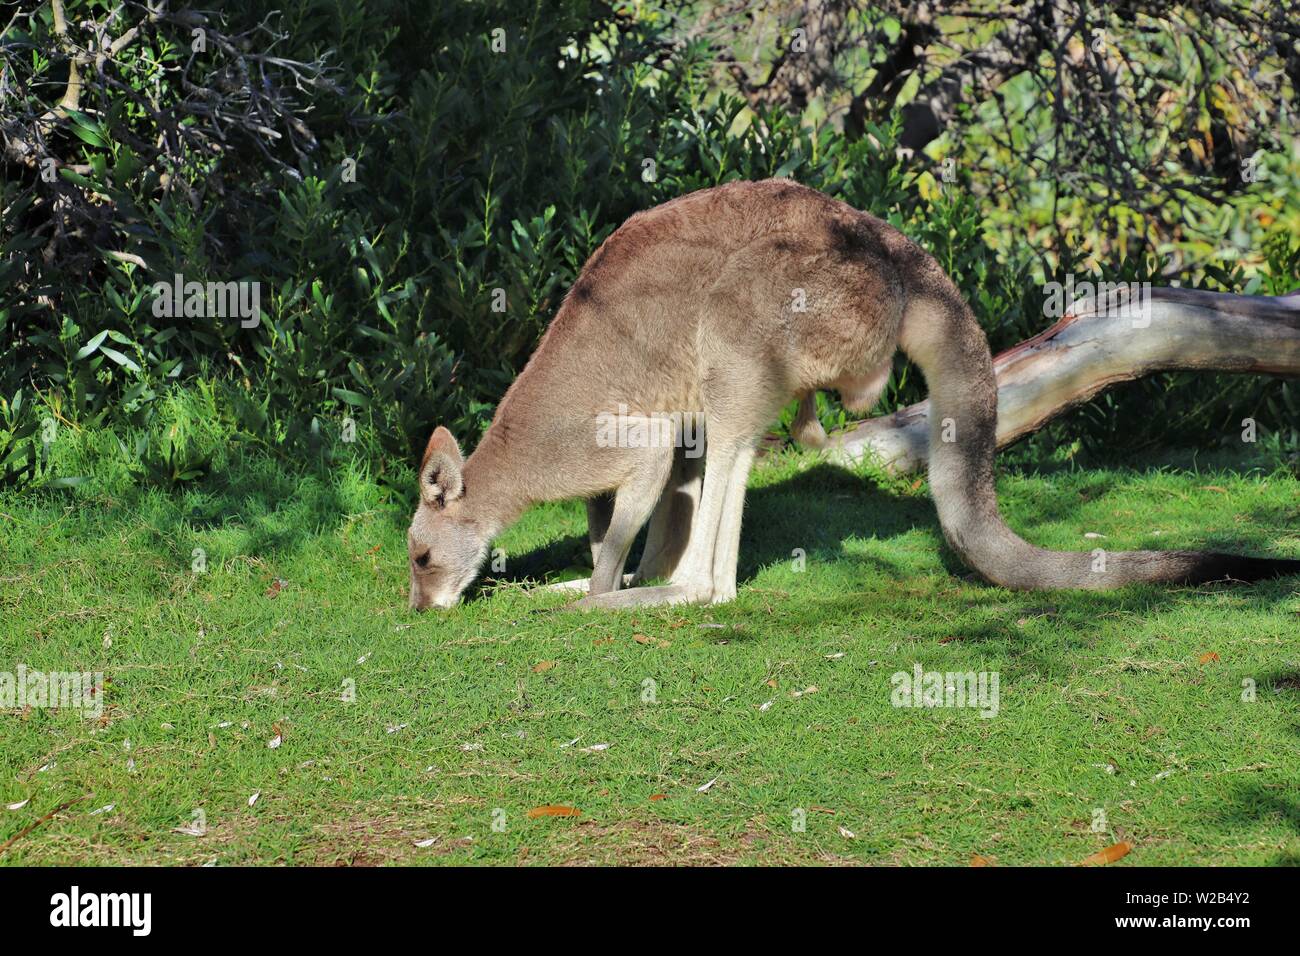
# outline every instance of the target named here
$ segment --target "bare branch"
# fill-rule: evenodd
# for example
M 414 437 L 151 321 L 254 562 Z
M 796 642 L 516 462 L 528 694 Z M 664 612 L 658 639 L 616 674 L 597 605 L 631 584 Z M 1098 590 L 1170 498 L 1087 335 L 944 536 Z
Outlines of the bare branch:
M 1144 324 L 1091 298 L 1081 300 L 1053 327 L 997 356 L 993 361 L 998 384 L 998 448 L 1006 447 L 1115 384 L 1166 371 L 1223 371 L 1300 377 L 1300 290 L 1283 297 L 1245 296 L 1176 288 L 1153 289 Z M 851 462 L 874 456 L 895 474 L 922 471 L 927 461 L 929 440 L 928 399 L 883 417 L 866 420 L 830 438 L 827 446 L 835 457 Z

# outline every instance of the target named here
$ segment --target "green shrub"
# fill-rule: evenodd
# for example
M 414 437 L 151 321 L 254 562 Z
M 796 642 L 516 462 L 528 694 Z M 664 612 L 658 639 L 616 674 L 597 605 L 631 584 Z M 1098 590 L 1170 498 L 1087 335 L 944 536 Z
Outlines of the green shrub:
M 730 180 L 787 175 L 881 216 L 932 250 L 972 302 L 997 350 L 1043 329 L 1041 280 L 1027 251 L 996 253 L 985 240 L 977 202 L 960 185 L 934 196 L 894 152 L 895 128 L 871 127 L 857 140 L 780 113 L 756 116 L 736 101 L 705 89 L 697 50 L 669 48 L 653 15 L 589 0 L 414 5 L 394 0 L 220 4 L 213 19 L 146 19 L 138 36 L 99 70 L 83 66 L 78 107 L 42 121 L 67 89 L 70 62 L 113 8 L 103 0 L 64 0 L 67 33 L 57 35 L 49 3 L 11 21 L 0 54 L 16 96 L 4 124 L 34 151 L 25 159 L 7 155 L 0 187 L 0 483 L 76 484 L 95 464 L 61 462 L 49 447 L 72 430 L 105 430 L 115 436 L 115 460 L 133 480 L 183 484 L 214 470 L 231 444 L 248 443 L 294 459 L 368 458 L 380 474 L 416 455 L 432 426 L 444 422 L 472 445 L 592 250 L 631 213 L 689 191 Z M 1076 434 L 1049 432 L 1040 441 L 1113 448 L 1204 436 L 1249 413 L 1271 423 L 1279 446 L 1295 443 L 1295 390 L 1274 382 L 1212 376 L 1158 376 L 1110 393 L 1067 421 Z M 261 314 L 255 328 L 231 318 L 155 314 L 153 286 L 180 273 L 186 280 L 259 283 Z M 1272 247 L 1267 289 L 1296 284 L 1298 250 L 1284 240 Z M 901 359 L 883 399 L 886 409 L 923 397 L 920 378 Z M 270 111 L 276 130 L 244 118 L 223 128 L 212 112 L 225 98 Z M 1105 278 L 1151 278 L 1158 264 L 1121 262 Z M 143 8 L 128 3 L 111 23 L 110 36 L 143 17 Z M 191 56 L 194 22 L 224 39 Z M 846 421 L 832 395 L 819 404 L 828 428 Z M 1206 282 L 1240 289 L 1243 276 L 1206 270 Z M 47 182 L 44 161 L 53 160 L 58 176 Z

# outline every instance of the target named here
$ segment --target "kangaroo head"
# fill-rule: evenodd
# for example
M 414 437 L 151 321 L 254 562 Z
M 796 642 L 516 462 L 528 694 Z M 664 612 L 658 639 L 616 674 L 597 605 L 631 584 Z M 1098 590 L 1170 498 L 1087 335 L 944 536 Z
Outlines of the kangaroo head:
M 408 532 L 408 546 L 410 566 L 410 606 L 417 611 L 431 607 L 448 608 L 454 605 L 476 576 L 487 554 L 490 541 L 470 514 L 462 472 L 464 461 L 455 439 L 445 427 L 438 427 L 431 436 L 425 451 L 419 474 L 420 501 Z

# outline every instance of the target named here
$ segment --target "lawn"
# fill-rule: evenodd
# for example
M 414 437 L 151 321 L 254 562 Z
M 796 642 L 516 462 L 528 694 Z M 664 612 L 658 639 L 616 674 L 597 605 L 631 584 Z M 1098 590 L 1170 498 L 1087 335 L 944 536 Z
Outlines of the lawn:
M 1300 863 L 1300 580 L 1237 587 L 1133 588 L 1108 594 L 1012 593 L 972 580 L 944 547 L 924 486 L 877 482 L 796 452 L 761 461 L 747 502 L 739 600 L 727 606 L 582 614 L 561 593 L 525 593 L 530 581 L 579 573 L 586 560 L 584 511 L 575 503 L 536 508 L 500 541 L 505 566 L 454 612 L 417 615 L 406 608 L 405 528 L 409 504 L 355 467 L 297 475 L 262 457 L 187 491 L 11 493 L 0 498 L 0 671 L 103 671 L 102 713 L 17 707 L 0 712 L 0 846 L 0 864 L 671 863 L 1073 864 L 1114 843 L 1133 844 L 1116 865 Z M 1166 468 L 1005 470 L 998 489 L 1010 524 L 1036 543 L 1070 549 L 1207 546 L 1300 557 L 1300 479 L 1281 471 L 1197 469 L 1177 460 Z M 919 664 L 927 671 L 996 674 L 1000 696 L 994 717 L 976 708 L 895 708 L 892 677 Z

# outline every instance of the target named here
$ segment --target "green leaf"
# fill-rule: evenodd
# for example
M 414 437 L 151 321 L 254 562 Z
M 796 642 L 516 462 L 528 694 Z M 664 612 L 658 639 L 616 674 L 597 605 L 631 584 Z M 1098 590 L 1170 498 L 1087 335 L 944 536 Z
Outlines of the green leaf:
M 100 352 L 118 364 L 131 370 L 137 372 L 141 371 L 140 366 L 130 358 L 120 352 L 105 346 L 100 346 Z
M 776 178 L 783 178 L 788 176 L 796 168 L 803 163 L 804 157 L 800 154 L 796 152 L 779 167 L 772 175 Z
M 93 120 L 76 110 L 66 109 L 66 113 L 71 120 L 70 130 L 82 140 L 90 145 L 98 147 L 104 147 L 108 145 L 101 126 Z
M 339 387 L 333 387 L 331 390 L 333 395 L 338 398 L 351 405 L 358 407 L 368 407 L 370 403 L 366 397 L 360 393 Z
M 106 330 L 101 332 L 94 337 L 75 354 L 75 359 L 80 360 L 94 353 L 100 346 L 108 335 L 110 333 Z
M 64 179 L 82 187 L 90 189 L 97 189 L 96 184 L 88 178 L 68 168 L 60 168 L 59 173 Z

